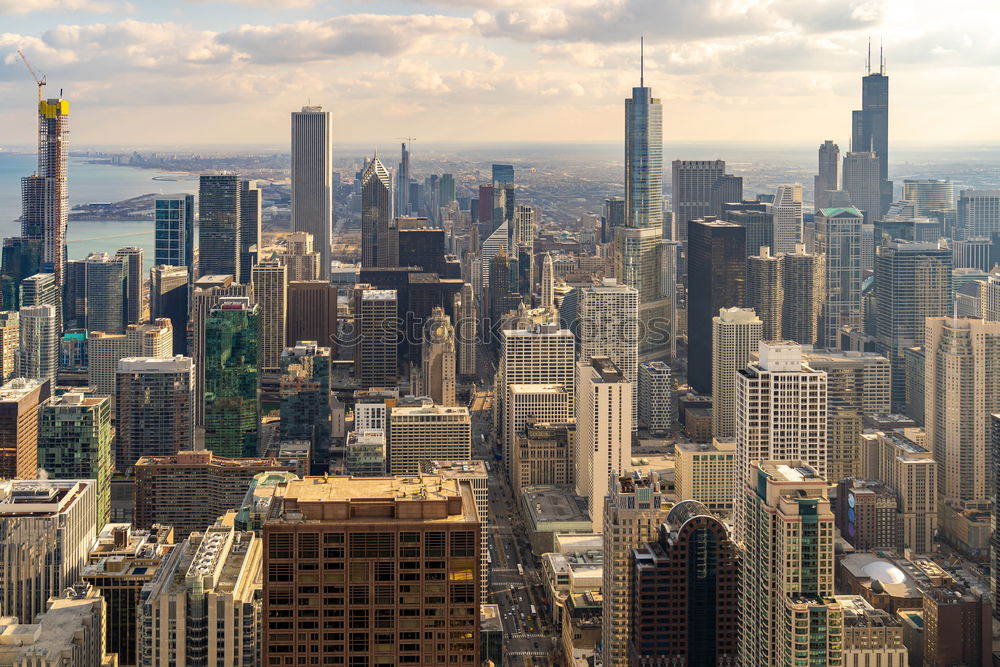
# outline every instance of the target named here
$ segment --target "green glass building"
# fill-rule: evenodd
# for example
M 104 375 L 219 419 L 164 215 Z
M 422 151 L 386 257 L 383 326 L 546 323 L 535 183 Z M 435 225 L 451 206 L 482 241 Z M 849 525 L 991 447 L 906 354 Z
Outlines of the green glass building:
M 246 297 L 229 297 L 222 299 L 209 313 L 205 321 L 204 360 L 205 386 L 204 447 L 217 455 L 236 458 L 257 455 L 258 432 L 260 417 L 259 376 L 261 353 L 261 310 Z
M 110 488 L 112 469 L 112 447 L 111 404 L 109 396 L 86 396 L 80 393 L 71 392 L 63 395 L 49 398 L 40 406 L 40 416 L 38 450 L 38 466 L 47 473 L 48 478 L 69 480 L 96 479 L 97 504 L 97 532 L 110 520 Z

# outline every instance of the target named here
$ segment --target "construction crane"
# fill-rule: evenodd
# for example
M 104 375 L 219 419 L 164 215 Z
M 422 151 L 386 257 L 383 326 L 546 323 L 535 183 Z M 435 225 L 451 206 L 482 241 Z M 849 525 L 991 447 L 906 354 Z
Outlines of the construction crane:
M 409 148 L 411 143 L 417 139 L 416 137 L 397 137 L 394 139 L 401 140 L 406 140 L 408 149 Z
M 39 74 L 31 65 L 24 54 L 21 49 L 17 49 L 17 54 L 33 77 L 38 87 L 38 96 L 40 103 L 43 98 L 43 89 L 46 84 L 46 77 L 43 72 L 40 77 Z

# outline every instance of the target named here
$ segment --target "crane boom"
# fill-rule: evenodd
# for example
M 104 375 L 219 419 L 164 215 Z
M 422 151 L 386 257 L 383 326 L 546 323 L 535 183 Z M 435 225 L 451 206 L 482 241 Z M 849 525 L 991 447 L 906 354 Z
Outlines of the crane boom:
M 16 53 L 24 64 L 34 79 L 38 87 L 38 93 L 39 101 L 43 100 L 43 88 L 46 84 L 46 77 L 43 72 L 40 77 L 36 71 L 29 62 L 21 49 L 18 49 Z

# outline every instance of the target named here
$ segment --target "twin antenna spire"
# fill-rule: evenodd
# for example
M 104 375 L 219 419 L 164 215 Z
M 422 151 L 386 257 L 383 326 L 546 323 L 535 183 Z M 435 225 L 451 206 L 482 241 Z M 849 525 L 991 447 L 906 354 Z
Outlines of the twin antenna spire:
M 882 41 L 880 38 L 879 59 L 879 75 L 885 75 L 885 65 L 884 50 Z M 866 60 L 866 74 L 872 74 L 873 72 L 871 66 L 871 40 L 869 37 L 868 44 L 868 50 Z
M 642 35 L 640 38 L 640 87 L 644 87 L 644 38 Z

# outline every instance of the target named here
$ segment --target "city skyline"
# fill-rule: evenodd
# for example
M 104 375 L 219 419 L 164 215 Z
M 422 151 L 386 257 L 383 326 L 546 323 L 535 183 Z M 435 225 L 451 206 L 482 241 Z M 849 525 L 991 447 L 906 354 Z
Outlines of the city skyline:
M 966 111 L 995 105 L 995 92 L 982 84 L 996 60 L 989 27 L 1000 21 L 1000 10 L 980 1 L 974 26 L 925 2 L 794 3 L 763 0 L 749 3 L 714 1 L 706 12 L 673 2 L 652 4 L 622 0 L 597 10 L 585 0 L 533 1 L 496 9 L 475 0 L 378 1 L 337 8 L 323 1 L 291 0 L 269 4 L 247 1 L 133 3 L 52 0 L 0 4 L 6 31 L 0 39 L 0 144 L 23 145 L 31 142 L 31 119 L 21 118 L 21 101 L 35 91 L 14 50 L 22 48 L 36 67 L 48 75 L 50 95 L 61 89 L 76 106 L 74 146 L 147 142 L 150 123 L 159 127 L 155 143 L 240 143 L 248 137 L 287 144 L 287 112 L 304 104 L 322 104 L 334 113 L 335 139 L 385 140 L 408 133 L 422 142 L 473 141 L 505 136 L 524 141 L 615 141 L 621 137 L 619 93 L 639 83 L 639 33 L 646 35 L 646 81 L 663 100 L 666 113 L 664 140 L 821 140 L 829 137 L 846 147 L 852 129 L 842 114 L 857 107 L 858 75 L 864 73 L 867 44 L 884 42 L 888 73 L 893 77 L 892 141 L 918 140 L 930 125 L 940 141 L 1000 140 L 988 119 Z M 204 104 L 218 110 L 218 120 L 203 113 Z

